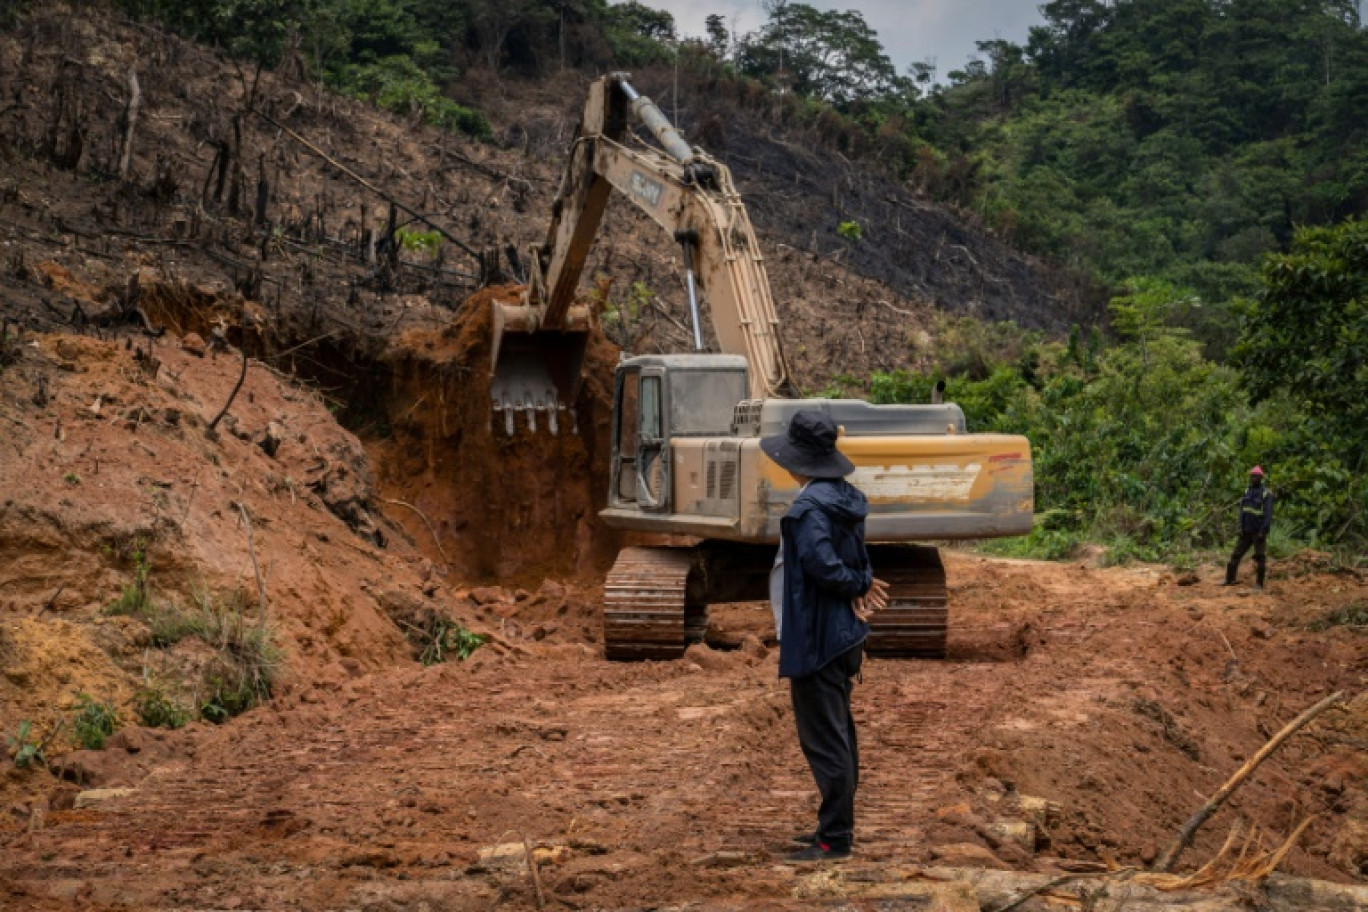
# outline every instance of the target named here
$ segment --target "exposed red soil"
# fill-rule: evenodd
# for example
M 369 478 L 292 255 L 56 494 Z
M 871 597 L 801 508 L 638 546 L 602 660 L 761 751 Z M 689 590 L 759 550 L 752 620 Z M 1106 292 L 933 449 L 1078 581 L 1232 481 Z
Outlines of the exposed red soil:
M 534 903 L 524 867 L 480 860 L 480 849 L 527 838 L 544 849 L 540 872 L 552 901 L 575 908 L 611 908 L 697 901 L 761 904 L 792 897 L 796 870 L 776 865 L 789 834 L 809 825 L 816 797 L 794 739 L 784 686 L 775 677 L 775 656 L 753 639 L 738 652 L 695 648 L 684 661 L 611 665 L 569 629 L 441 667 L 400 669 L 299 691 L 226 727 L 196 733 L 178 758 L 126 783 L 137 791 L 89 811 L 54 810 L 35 833 L 13 817 L 0 870 L 12 904 L 155 908 L 199 906 L 258 908 L 472 908 L 503 901 L 522 909 Z M 1279 726 L 1334 687 L 1362 691 L 1368 668 L 1362 635 L 1349 630 L 1309 631 L 1310 620 L 1368 595 L 1361 581 L 1337 575 L 1289 576 L 1298 563 L 1277 564 L 1268 596 L 1217 589 L 1214 578 L 1187 587 L 1152 569 L 1103 570 L 951 555 L 952 657 L 945 662 L 870 661 L 855 699 L 864 762 L 858 816 L 858 865 L 947 860 L 1053 871 L 1070 860 L 1146 862 L 1195 807 Z M 1276 755 L 1201 833 L 1185 860 L 1195 865 L 1212 856 L 1237 818 L 1252 822 L 1275 844 L 1309 813 L 1317 818 L 1283 866 L 1290 872 L 1337 880 L 1361 878 L 1368 804 L 1362 744 L 1368 733 L 1368 698 L 1360 694 L 1347 711 L 1335 711 Z M 544 596 L 500 609 L 514 620 L 548 613 Z M 746 626 L 765 614 L 762 606 L 732 606 L 732 624 Z
M 606 497 L 609 462 L 612 378 L 619 354 L 595 325 L 590 333 L 583 388 L 558 433 L 529 433 L 519 417 L 514 436 L 507 436 L 502 419 L 490 410 L 491 310 L 496 302 L 517 303 L 521 286 L 488 289 L 471 297 L 443 327 L 407 330 L 394 341 L 380 359 L 389 381 L 382 402 L 388 433 L 367 439 L 390 515 L 411 526 L 401 502 L 412 505 L 431 519 L 443 546 L 439 552 L 425 533 L 416 540 L 434 562 L 448 563 L 457 579 L 528 583 L 531 587 L 548 578 L 601 579 L 616 553 L 617 537 L 603 526 L 596 513 Z

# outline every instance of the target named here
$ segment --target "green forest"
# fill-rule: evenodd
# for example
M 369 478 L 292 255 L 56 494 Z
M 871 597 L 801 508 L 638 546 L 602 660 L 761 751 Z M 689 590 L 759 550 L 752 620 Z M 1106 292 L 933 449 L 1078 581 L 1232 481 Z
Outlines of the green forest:
M 667 64 L 707 79 L 711 89 L 781 110 L 786 120 L 1071 275 L 1110 303 L 1104 324 L 1052 340 L 1008 327 L 945 321 L 934 352 L 908 352 L 918 371 L 836 378 L 828 391 L 886 401 L 925 401 L 934 380 L 945 378 L 976 429 L 1026 433 L 1035 445 L 1040 522 L 1029 540 L 1010 545 L 1019 552 L 1062 557 L 1083 540 L 1105 543 L 1113 557 L 1182 560 L 1228 543 L 1245 470 L 1261 462 L 1279 499 L 1273 552 L 1311 546 L 1356 560 L 1368 538 L 1368 309 L 1368 47 L 1368 34 L 1353 0 L 1053 0 L 1025 42 L 982 40 L 977 57 L 943 74 L 924 62 L 900 72 L 860 13 L 766 0 L 764 25 L 752 34 L 730 34 L 721 14 L 708 17 L 705 36 L 682 37 L 670 15 L 640 3 L 594 0 L 110 0 L 118 9 L 213 44 L 260 66 L 296 69 L 345 93 L 490 143 L 495 135 L 481 112 L 450 97 L 464 74 L 477 69 L 533 79 L 569 66 L 591 72 Z

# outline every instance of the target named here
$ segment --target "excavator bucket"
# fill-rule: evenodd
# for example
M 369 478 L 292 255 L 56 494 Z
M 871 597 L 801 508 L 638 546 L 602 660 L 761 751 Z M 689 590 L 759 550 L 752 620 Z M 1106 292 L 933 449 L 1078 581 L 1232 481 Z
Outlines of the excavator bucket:
M 494 425 L 502 424 L 505 433 L 512 437 L 520 425 L 533 433 L 544 430 L 557 435 L 566 426 L 573 433 L 579 433 L 573 405 L 578 395 L 589 332 L 589 314 L 587 306 L 570 307 L 562 328 L 548 329 L 540 327 L 541 308 L 520 304 L 494 303 L 493 319 L 491 394 Z

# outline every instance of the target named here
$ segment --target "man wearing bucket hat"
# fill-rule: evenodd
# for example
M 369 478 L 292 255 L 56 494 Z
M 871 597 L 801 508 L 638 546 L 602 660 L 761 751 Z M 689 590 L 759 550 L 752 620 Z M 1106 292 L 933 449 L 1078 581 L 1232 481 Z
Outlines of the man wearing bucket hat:
M 1263 591 L 1266 569 L 1266 542 L 1271 526 L 1273 507 L 1273 494 L 1264 484 L 1264 471 L 1257 465 L 1250 470 L 1249 485 L 1241 500 L 1238 540 L 1227 565 L 1224 586 L 1235 585 L 1239 565 L 1247 552 L 1253 547 L 1256 570 L 1255 591 Z
M 854 679 L 860 670 L 870 614 L 887 604 L 887 586 L 874 578 L 864 542 L 864 521 L 869 509 L 866 496 L 844 479 L 855 467 L 835 446 L 840 432 L 830 417 L 812 409 L 794 413 L 785 433 L 761 439 L 761 449 L 802 487 L 781 523 L 780 552 L 773 589 L 779 597 L 780 676 L 790 679 L 792 704 L 800 745 L 822 797 L 815 834 L 798 837 L 807 848 L 789 857 L 791 861 L 813 861 L 849 857 L 853 835 L 855 794 L 858 783 L 858 747 L 849 703 Z

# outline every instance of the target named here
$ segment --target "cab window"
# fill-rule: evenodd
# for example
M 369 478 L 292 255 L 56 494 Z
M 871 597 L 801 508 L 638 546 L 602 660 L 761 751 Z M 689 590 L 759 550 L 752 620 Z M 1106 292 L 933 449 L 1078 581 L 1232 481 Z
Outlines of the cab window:
M 637 448 L 639 413 L 639 387 L 640 375 L 634 372 L 623 375 L 622 380 L 620 405 L 618 450 L 621 455 L 628 458 L 634 458 Z
M 646 440 L 660 440 L 663 436 L 661 426 L 661 383 L 659 377 L 646 377 L 641 379 L 640 406 L 640 436 Z

